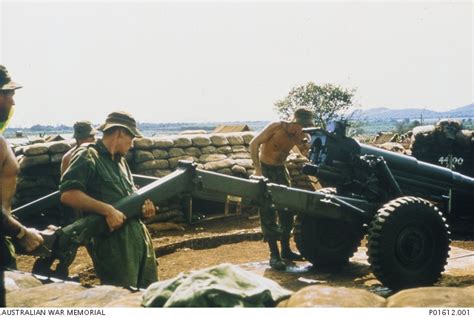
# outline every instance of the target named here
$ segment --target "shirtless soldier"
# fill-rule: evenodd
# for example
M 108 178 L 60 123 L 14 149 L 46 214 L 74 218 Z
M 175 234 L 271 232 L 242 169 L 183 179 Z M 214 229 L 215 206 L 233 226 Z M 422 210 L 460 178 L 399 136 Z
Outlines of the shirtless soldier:
M 292 122 L 285 121 L 273 122 L 267 126 L 257 135 L 253 139 L 250 143 L 250 153 L 254 164 L 255 170 L 254 176 L 263 176 L 269 179 L 270 182 L 290 186 L 289 174 L 284 164 L 291 149 L 295 146 L 305 155 L 309 147 L 307 141 L 308 135 L 303 132 L 302 128 L 313 126 L 313 113 L 309 110 L 305 108 L 298 108 L 295 112 Z M 291 251 L 289 243 L 290 236 L 294 221 L 294 215 L 288 211 L 278 211 L 279 224 L 277 224 L 276 217 L 276 210 L 269 208 L 262 208 L 260 211 L 260 222 L 264 239 L 268 242 L 270 250 L 270 267 L 277 270 L 286 270 L 286 265 L 282 259 L 293 260 L 302 260 L 302 256 Z M 278 239 L 281 243 L 281 258 L 277 244 Z
M 17 239 L 19 244 L 28 252 L 32 251 L 43 244 L 43 239 L 36 229 L 25 227 L 10 214 L 11 210 L 11 200 L 15 194 L 17 174 L 19 170 L 19 166 L 14 154 L 7 142 L 2 133 L 7 127 L 9 121 L 12 117 L 15 103 L 14 100 L 15 91 L 22 87 L 20 84 L 13 82 L 5 66 L 0 65 L 0 307 L 5 307 L 6 303 L 5 296 L 4 273 L 7 267 L 15 268 L 16 266 L 14 259 L 15 254 L 13 246 L 9 240 L 5 237 L 7 235 Z

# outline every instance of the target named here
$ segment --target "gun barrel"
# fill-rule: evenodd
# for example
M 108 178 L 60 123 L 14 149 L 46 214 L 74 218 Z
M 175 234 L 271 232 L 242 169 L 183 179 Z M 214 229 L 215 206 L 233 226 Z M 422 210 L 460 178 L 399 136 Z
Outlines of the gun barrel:
M 397 171 L 403 171 L 410 174 L 415 179 L 419 177 L 429 181 L 431 184 L 463 191 L 474 191 L 474 178 L 469 177 L 440 166 L 435 165 L 420 161 L 413 157 L 389 151 L 375 147 L 363 144 L 360 144 L 360 155 L 368 155 L 383 156 L 389 167 L 394 173 L 396 180 L 400 177 L 397 173 Z

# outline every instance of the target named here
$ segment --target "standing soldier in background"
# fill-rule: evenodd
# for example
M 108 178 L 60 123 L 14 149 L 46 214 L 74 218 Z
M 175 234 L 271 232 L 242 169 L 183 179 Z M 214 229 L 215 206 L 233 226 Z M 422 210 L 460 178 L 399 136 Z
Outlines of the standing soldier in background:
M 74 137 L 76 141 L 76 146 L 71 149 L 66 153 L 64 155 L 62 159 L 61 166 L 61 177 L 68 167 L 72 156 L 73 152 L 81 146 L 82 144 L 95 142 L 95 138 L 96 130 L 92 126 L 92 124 L 88 121 L 79 121 L 73 124 L 74 132 L 73 139 Z
M 76 121 L 73 126 L 74 132 L 73 137 L 76 141 L 76 145 L 67 152 L 66 152 L 62 158 L 60 170 L 60 176 L 62 176 L 65 172 L 69 166 L 72 157 L 74 152 L 82 145 L 88 143 L 92 143 L 96 141 L 95 136 L 97 132 L 89 121 Z M 63 215 L 62 220 L 63 224 L 61 225 L 66 225 L 72 223 L 83 216 L 82 210 L 78 209 L 73 210 L 69 207 L 63 205 L 62 208 Z M 90 245 L 86 245 L 88 250 L 90 255 L 91 255 Z
M 9 120 L 12 118 L 14 103 L 13 97 L 15 94 L 15 90 L 21 88 L 21 85 L 12 81 L 6 68 L 0 64 L 0 203 L 1 207 L 0 220 L 0 307 L 6 307 L 5 298 L 4 275 L 5 269 L 9 266 L 14 265 L 14 252 L 13 247 L 9 241 L 7 242 L 5 235 L 15 238 L 22 247 L 28 252 L 32 251 L 43 243 L 43 240 L 36 229 L 26 228 L 19 222 L 10 215 L 11 207 L 11 200 L 15 192 L 16 186 L 16 176 L 19 170 L 19 166 L 13 153 L 2 134 L 6 128 Z
M 250 151 L 255 169 L 254 176 L 263 176 L 269 179 L 269 182 L 290 186 L 289 174 L 285 166 L 285 162 L 291 150 L 295 145 L 305 155 L 309 148 L 307 143 L 309 136 L 303 132 L 302 128 L 313 126 L 313 113 L 309 110 L 305 108 L 298 108 L 295 112 L 292 122 L 284 121 L 272 122 L 262 130 L 259 134 L 254 137 L 250 143 Z M 288 211 L 278 211 L 278 217 L 279 221 L 277 224 L 277 211 L 271 208 L 262 208 L 260 211 L 260 221 L 264 239 L 268 242 L 270 250 L 270 265 L 273 269 L 280 270 L 286 270 L 286 265 L 282 259 L 295 260 L 302 260 L 302 256 L 291 251 L 289 242 L 294 220 L 294 214 Z M 280 254 L 277 243 L 278 239 L 281 243 L 281 256 Z

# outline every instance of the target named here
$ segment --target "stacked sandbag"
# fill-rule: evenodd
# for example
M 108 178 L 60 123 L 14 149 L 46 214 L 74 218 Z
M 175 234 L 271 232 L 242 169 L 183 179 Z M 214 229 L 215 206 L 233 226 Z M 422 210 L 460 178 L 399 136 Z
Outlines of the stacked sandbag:
M 426 125 L 424 126 L 420 126 L 416 127 L 412 130 L 412 134 L 410 148 L 412 151 L 412 155 L 420 157 L 425 157 L 427 152 L 432 151 L 436 144 L 435 139 L 435 125 Z
M 20 172 L 17 178 L 17 188 L 13 203 L 14 208 L 24 205 L 58 190 L 60 178 L 60 166 L 63 155 L 74 145 L 74 141 L 60 141 L 45 143 L 37 143 L 25 146 L 19 147 L 14 150 L 20 165 Z M 60 220 L 63 220 L 63 212 L 58 209 L 44 210 L 44 215 L 32 216 L 27 219 L 22 221 L 28 224 L 47 226 L 47 223 L 61 225 Z
M 20 174 L 17 180 L 17 205 L 25 204 L 37 198 L 50 193 L 56 191 L 58 187 L 60 175 L 60 166 L 63 155 L 72 147 L 73 141 L 58 141 L 47 143 L 38 143 L 15 149 L 20 166 Z
M 372 143 L 375 144 L 382 144 L 387 142 L 391 142 L 395 141 L 398 135 L 392 132 L 378 132 L 376 136 L 373 138 Z
M 57 190 L 58 188 L 58 181 L 56 177 L 50 175 L 40 176 L 33 176 L 22 173 L 17 178 L 17 189 L 14 202 L 15 207 L 24 205 L 35 200 L 40 197 L 44 196 Z
M 456 171 L 469 176 L 474 176 L 474 146 L 473 131 L 462 129 L 461 122 L 454 120 L 441 120 L 434 125 L 422 126 L 414 128 L 412 134 L 411 147 L 412 155 L 419 160 L 438 165 L 447 166 L 447 159 L 450 154 L 454 159 L 454 168 Z
M 135 173 L 158 177 L 163 177 L 175 170 L 179 160 L 188 160 L 197 163 L 198 168 L 223 174 L 240 177 L 247 178 L 255 172 L 249 149 L 249 144 L 255 134 L 251 132 L 228 133 L 187 135 L 161 136 L 136 139 L 134 145 L 134 152 L 131 164 L 132 170 Z M 292 153 L 287 160 L 287 164 L 294 187 L 311 190 L 315 188 L 315 179 L 302 174 L 302 167 L 308 160 L 302 155 Z
M 390 141 L 394 142 L 398 142 L 402 144 L 403 144 L 404 148 L 409 148 L 410 146 L 413 133 L 412 131 L 409 131 L 405 133 L 398 136 L 397 135 L 397 139 L 393 140 Z
M 410 152 L 403 147 L 403 145 L 397 142 L 386 142 L 382 144 L 378 144 L 374 145 L 382 149 L 398 153 L 405 154 L 409 154 Z
M 303 165 L 310 161 L 304 156 L 300 154 L 296 153 L 291 153 L 287 159 L 286 166 L 288 170 L 290 175 L 291 185 L 293 187 L 312 191 L 321 187 L 318 184 L 316 177 L 306 175 L 302 173 Z
M 187 221 L 185 218 L 184 210 L 181 204 L 177 202 L 171 202 L 164 206 L 160 206 L 157 210 L 155 216 L 144 220 L 145 224 L 162 223 L 183 223 Z
M 242 177 L 247 177 L 253 173 L 253 164 L 249 152 L 248 145 L 254 135 L 250 132 L 243 133 L 221 134 L 205 135 L 207 134 L 162 136 L 150 137 L 136 139 L 134 143 L 134 152 L 131 164 L 132 171 L 135 173 L 158 177 L 163 177 L 175 170 L 180 160 L 186 160 L 196 162 L 199 168 L 224 174 Z

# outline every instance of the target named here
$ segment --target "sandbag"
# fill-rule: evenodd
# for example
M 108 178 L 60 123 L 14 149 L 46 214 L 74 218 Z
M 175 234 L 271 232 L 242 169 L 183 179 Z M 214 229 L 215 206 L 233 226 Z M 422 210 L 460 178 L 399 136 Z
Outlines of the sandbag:
M 474 304 L 474 290 L 471 289 L 447 287 L 423 287 L 421 288 L 417 288 L 404 290 L 388 298 L 388 302 L 387 307 L 472 307 Z
M 227 136 L 219 135 L 214 135 L 210 137 L 210 139 L 213 145 L 217 147 L 222 146 L 228 145 L 229 143 L 226 137 Z
M 387 301 L 382 297 L 365 290 L 341 287 L 335 287 L 323 285 L 315 285 L 306 287 L 293 294 L 286 304 L 286 307 L 366 307 L 385 307 Z
M 67 305 L 63 303 L 55 303 L 55 305 L 44 305 L 50 302 L 54 302 L 59 298 L 71 296 L 76 298 L 78 293 L 86 290 L 86 288 L 77 283 L 51 283 L 26 289 L 22 289 L 8 293 L 7 296 L 7 306 L 12 307 L 38 307 L 43 306 L 50 307 L 57 306 L 66 307 Z
M 192 144 L 195 146 L 200 147 L 209 146 L 211 143 L 210 137 L 201 135 L 202 136 L 197 136 L 192 138 Z

